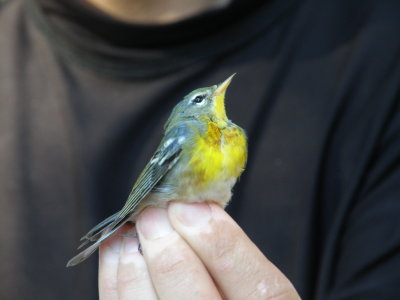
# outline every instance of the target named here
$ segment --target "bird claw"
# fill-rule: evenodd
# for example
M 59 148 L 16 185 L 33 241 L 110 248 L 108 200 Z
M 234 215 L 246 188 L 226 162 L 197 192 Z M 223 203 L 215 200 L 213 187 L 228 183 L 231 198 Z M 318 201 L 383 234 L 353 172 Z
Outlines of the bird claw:
M 142 247 L 140 241 L 141 240 L 137 240 L 139 241 L 138 248 L 139 253 L 143 256 L 143 252 Z
M 136 231 L 132 233 L 119 234 L 120 237 L 127 238 L 134 238 L 138 240 L 138 250 L 141 255 L 143 255 L 143 252 L 139 237 L 139 236 Z
M 119 236 L 126 238 L 134 238 L 138 239 L 138 236 L 136 232 L 135 233 L 131 233 L 119 234 Z

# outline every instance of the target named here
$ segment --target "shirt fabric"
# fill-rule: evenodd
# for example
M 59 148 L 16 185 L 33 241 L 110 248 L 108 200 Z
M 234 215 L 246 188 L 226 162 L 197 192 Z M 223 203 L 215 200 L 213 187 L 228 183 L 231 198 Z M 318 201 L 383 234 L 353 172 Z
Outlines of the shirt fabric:
M 249 159 L 246 170 L 235 187 L 233 199 L 227 210 L 260 249 L 292 282 L 303 299 L 398 299 L 400 292 L 400 122 L 399 114 L 400 61 L 400 5 L 398 1 L 299 0 L 235 1 L 226 8 L 208 12 L 171 25 L 147 26 L 129 24 L 117 21 L 80 0 L 9 0 L 0 6 L 0 272 L 0 299 L 97 299 L 96 257 L 72 269 L 65 269 L 66 261 L 75 254 L 79 238 L 98 222 L 121 208 L 135 179 L 152 155 L 162 137 L 162 127 L 174 105 L 193 89 L 218 83 L 233 73 L 237 74 L 227 92 L 226 106 L 229 118 L 246 130 L 249 140 Z

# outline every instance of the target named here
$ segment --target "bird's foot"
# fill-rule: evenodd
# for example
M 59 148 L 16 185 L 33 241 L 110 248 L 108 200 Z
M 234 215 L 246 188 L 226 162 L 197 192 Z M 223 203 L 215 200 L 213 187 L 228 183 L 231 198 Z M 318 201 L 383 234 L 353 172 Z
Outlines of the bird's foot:
M 120 234 L 121 237 L 128 238 L 133 238 L 138 240 L 138 250 L 141 255 L 143 255 L 143 253 L 140 241 L 139 236 L 136 230 L 135 229 L 133 230 L 128 233 Z

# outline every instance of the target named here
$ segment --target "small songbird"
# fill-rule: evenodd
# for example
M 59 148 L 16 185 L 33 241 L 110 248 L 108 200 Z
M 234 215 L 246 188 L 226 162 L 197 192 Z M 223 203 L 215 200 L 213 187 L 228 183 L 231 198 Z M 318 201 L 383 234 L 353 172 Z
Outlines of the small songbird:
M 175 106 L 164 127 L 164 136 L 158 148 L 136 181 L 123 208 L 119 211 L 101 222 L 81 238 L 82 244 L 78 249 L 88 244 L 93 243 L 67 263 L 67 267 L 76 265 L 88 258 L 99 246 L 103 242 L 127 222 L 134 222 L 141 211 L 148 206 L 167 207 L 169 201 L 195 202 L 214 201 L 224 208 L 230 200 L 233 186 L 244 169 L 247 158 L 247 144 L 245 132 L 227 118 L 225 107 L 225 93 L 234 75 L 218 85 L 194 90 Z

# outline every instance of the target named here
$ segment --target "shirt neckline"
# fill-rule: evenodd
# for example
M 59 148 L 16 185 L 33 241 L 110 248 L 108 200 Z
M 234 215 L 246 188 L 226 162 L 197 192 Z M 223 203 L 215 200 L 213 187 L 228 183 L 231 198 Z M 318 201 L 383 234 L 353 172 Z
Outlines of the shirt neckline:
M 139 25 L 122 22 L 115 19 L 78 0 L 28 0 L 27 11 L 39 28 L 47 36 L 57 52 L 68 59 L 100 72 L 119 76 L 144 78 L 163 75 L 174 71 L 211 56 L 227 53 L 255 38 L 278 20 L 295 5 L 296 0 L 275 0 L 263 1 L 255 0 L 243 6 L 242 1 L 235 1 L 226 8 L 210 11 L 182 21 L 168 25 Z

